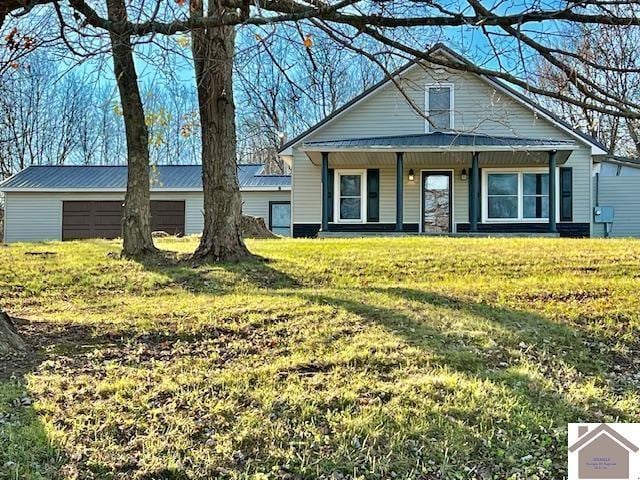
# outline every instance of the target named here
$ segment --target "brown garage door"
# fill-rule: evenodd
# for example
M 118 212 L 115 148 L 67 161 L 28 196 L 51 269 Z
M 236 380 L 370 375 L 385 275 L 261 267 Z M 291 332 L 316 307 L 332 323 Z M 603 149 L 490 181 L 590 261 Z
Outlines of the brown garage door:
M 185 205 L 184 201 L 151 201 L 152 231 L 163 231 L 173 235 L 182 235 L 185 231 Z
M 104 238 L 109 239 L 121 237 L 121 223 L 123 212 L 122 202 L 116 201 L 64 201 L 63 206 L 63 215 L 62 236 L 63 240 L 95 238 Z M 164 231 L 170 234 L 184 234 L 185 208 L 184 201 L 151 201 L 152 231 Z

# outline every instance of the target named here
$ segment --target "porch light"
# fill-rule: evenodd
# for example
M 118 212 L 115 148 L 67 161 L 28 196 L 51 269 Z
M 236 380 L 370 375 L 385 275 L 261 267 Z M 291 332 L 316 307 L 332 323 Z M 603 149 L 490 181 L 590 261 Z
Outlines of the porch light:
M 408 173 L 408 178 L 409 182 L 414 182 L 415 178 L 414 170 L 412 169 L 410 169 Z
M 462 172 L 461 173 L 461 177 L 460 175 L 461 180 L 467 180 L 467 172 L 466 168 L 463 168 Z

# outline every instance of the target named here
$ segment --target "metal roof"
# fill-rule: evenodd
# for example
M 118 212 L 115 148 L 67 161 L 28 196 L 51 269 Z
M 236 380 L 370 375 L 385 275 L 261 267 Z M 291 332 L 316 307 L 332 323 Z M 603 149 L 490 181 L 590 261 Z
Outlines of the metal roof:
M 364 91 L 317 123 L 287 142 L 280 149 L 278 153 L 282 154 L 289 149 L 320 128 L 339 116 L 357 103 L 412 67 L 421 63 L 421 58 L 414 58 L 375 84 Z M 573 126 L 566 121 L 498 78 L 485 75 L 478 76 L 487 80 L 519 100 L 529 108 L 546 115 L 549 119 L 589 144 L 607 152 L 607 147 L 592 136 Z M 466 65 L 476 66 L 475 64 L 460 54 L 439 41 L 425 53 L 430 54 L 441 51 Z
M 636 157 L 632 157 L 618 156 L 611 155 L 606 157 L 601 161 L 604 163 L 608 163 L 617 164 L 634 168 L 640 168 L 640 158 Z
M 413 149 L 433 147 L 467 147 L 511 149 L 538 147 L 556 147 L 560 149 L 572 149 L 576 144 L 570 141 L 530 138 L 495 136 L 491 136 L 483 134 L 474 134 L 450 132 L 436 132 L 424 134 L 363 138 L 304 142 L 303 149 L 312 150 L 325 148 L 330 149 L 392 149 Z
M 126 190 L 128 166 L 30 166 L 13 176 L 0 183 L 0 190 L 23 190 L 27 191 L 36 190 Z M 156 190 L 189 190 L 198 191 L 202 190 L 202 165 L 160 165 L 151 167 L 151 189 Z M 264 164 L 239 164 L 238 169 L 238 177 L 240 188 L 245 190 L 258 189 L 289 189 L 291 184 L 291 177 L 287 175 L 264 175 Z

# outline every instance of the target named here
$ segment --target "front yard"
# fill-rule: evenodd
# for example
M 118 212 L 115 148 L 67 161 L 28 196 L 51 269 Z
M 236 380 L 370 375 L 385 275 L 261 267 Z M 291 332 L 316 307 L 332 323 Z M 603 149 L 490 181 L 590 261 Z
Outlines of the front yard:
M 118 243 L 98 241 L 0 247 L 0 306 L 19 318 L 19 328 L 36 350 L 32 358 L 0 360 L 0 478 L 186 479 L 190 478 L 323 479 L 562 479 L 566 472 L 566 424 L 575 421 L 637 421 L 640 411 L 640 242 L 627 240 L 412 238 L 395 239 L 250 241 L 249 247 L 267 261 L 193 268 L 185 264 L 138 263 L 117 259 Z M 159 240 L 161 248 L 185 253 L 195 248 L 195 239 Z

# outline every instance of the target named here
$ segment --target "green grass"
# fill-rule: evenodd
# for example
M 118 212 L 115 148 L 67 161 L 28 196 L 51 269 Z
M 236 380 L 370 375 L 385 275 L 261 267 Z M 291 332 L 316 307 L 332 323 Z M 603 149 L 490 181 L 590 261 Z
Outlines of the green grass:
M 0 307 L 26 320 L 19 325 L 38 350 L 38 360 L 23 374 L 0 382 L 0 478 L 88 478 L 181 479 L 185 478 L 300 479 L 473 479 L 559 479 L 566 475 L 566 430 L 568 421 L 636 421 L 640 412 L 640 301 L 640 242 L 629 240 L 489 239 L 411 238 L 340 240 L 274 240 L 249 242 L 250 250 L 268 261 L 204 266 L 145 264 L 117 259 L 118 243 L 97 241 L 0 247 Z M 160 239 L 161 248 L 185 253 L 194 250 L 195 239 Z M 27 396 L 34 401 L 32 406 L 16 406 L 15 400 Z M 48 256 L 27 253 L 50 251 Z

